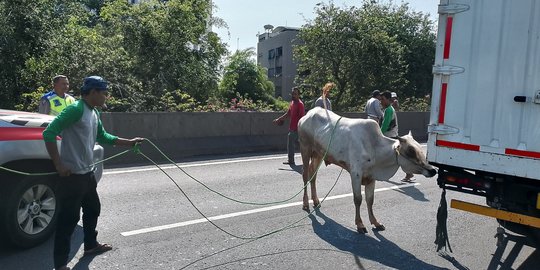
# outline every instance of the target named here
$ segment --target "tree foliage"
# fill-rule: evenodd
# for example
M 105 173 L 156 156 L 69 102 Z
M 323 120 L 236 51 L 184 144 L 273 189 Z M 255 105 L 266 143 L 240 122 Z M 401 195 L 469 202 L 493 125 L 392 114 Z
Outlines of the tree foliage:
M 338 88 L 332 92 L 333 107 L 337 110 L 363 110 L 363 105 L 374 89 L 396 91 L 400 97 L 422 97 L 431 91 L 431 66 L 434 60 L 435 46 L 435 35 L 432 23 L 425 14 L 411 11 L 407 4 L 395 5 L 391 3 L 382 4 L 371 1 L 364 1 L 361 7 L 338 7 L 332 3 L 319 5 L 315 8 L 316 18 L 308 23 L 300 30 L 299 38 L 304 42 L 295 48 L 295 54 L 300 64 L 297 80 L 299 84 L 316 86 L 322 85 L 328 81 L 334 81 Z M 313 98 L 320 94 L 318 88 L 303 93 L 306 99 Z
M 252 47 L 241 51 L 236 51 L 233 55 L 229 57 L 228 62 L 224 69 L 224 74 L 219 86 L 219 95 L 227 100 L 239 97 L 244 97 L 265 102 L 273 102 L 274 84 L 267 78 L 267 71 L 262 67 L 256 63 L 253 57 L 255 53 Z
M 163 106 L 161 97 L 171 89 L 181 89 L 197 100 L 204 100 L 217 91 L 221 58 L 226 52 L 225 46 L 209 28 L 215 20 L 211 20 L 211 0 L 172 0 L 166 1 L 150 0 L 134 6 L 123 0 L 1 0 L 0 5 L 0 87 L 0 107 L 12 108 L 19 103 L 24 103 L 20 98 L 22 94 L 32 92 L 41 87 L 50 88 L 50 78 L 57 74 L 65 74 L 70 78 L 71 88 L 77 93 L 84 77 L 91 75 L 101 75 L 111 83 L 111 105 L 108 110 L 147 111 L 159 110 Z

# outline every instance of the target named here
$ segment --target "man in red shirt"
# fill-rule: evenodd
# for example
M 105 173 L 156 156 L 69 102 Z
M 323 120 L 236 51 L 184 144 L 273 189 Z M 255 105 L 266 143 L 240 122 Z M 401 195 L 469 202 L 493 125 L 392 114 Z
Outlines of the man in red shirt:
M 295 144 L 298 139 L 298 123 L 300 119 L 305 113 L 304 106 L 303 102 L 299 99 L 300 93 L 299 88 L 293 87 L 291 92 L 292 100 L 289 107 L 288 111 L 284 114 L 278 118 L 272 121 L 280 126 L 284 121 L 284 119 L 289 117 L 291 118 L 289 128 L 288 139 L 287 143 L 288 159 L 285 163 L 284 161 L 283 164 L 291 165 L 295 165 L 294 157 L 295 151 Z

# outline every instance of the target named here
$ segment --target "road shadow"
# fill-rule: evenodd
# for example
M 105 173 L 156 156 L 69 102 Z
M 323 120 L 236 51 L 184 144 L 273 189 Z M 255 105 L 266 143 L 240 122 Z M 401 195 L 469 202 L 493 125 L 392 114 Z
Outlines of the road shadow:
M 20 249 L 2 246 L 0 249 L 0 269 L 54 269 L 53 257 L 54 235 L 45 242 L 38 246 L 28 249 Z M 77 225 L 72 236 L 71 245 L 71 250 L 69 256 L 69 261 L 73 260 L 77 253 L 77 252 L 83 243 L 83 228 L 79 225 Z
M 357 264 L 356 269 L 365 269 L 361 261 L 368 260 L 377 262 L 384 266 L 399 269 L 448 269 L 435 266 L 418 259 L 413 255 L 387 239 L 379 233 L 375 231 L 375 238 L 368 234 L 361 234 L 343 226 L 328 217 L 318 209 L 314 212 L 315 214 L 309 216 L 312 221 L 312 226 L 314 231 L 319 237 L 339 250 L 348 252 L 354 256 Z M 322 222 L 318 219 L 322 219 Z
M 89 270 L 89 266 L 93 259 L 97 256 L 99 256 L 99 254 L 94 254 L 96 255 L 89 255 L 81 257 L 78 261 L 72 268 L 72 270 Z
M 301 175 L 303 170 L 303 166 L 301 163 L 300 165 L 296 164 L 291 164 L 290 163 L 289 168 L 278 168 L 278 170 L 287 171 L 294 171 Z
M 398 189 L 394 189 L 393 191 L 406 195 L 417 201 L 427 202 L 429 201 L 426 197 L 424 193 L 418 189 L 416 185 L 412 185 L 414 186 L 409 186 L 400 188 Z M 397 185 L 399 186 L 405 183 L 401 183 Z
M 454 257 L 449 254 L 445 251 L 441 251 L 437 254 L 441 257 L 449 262 L 453 264 L 454 267 L 459 270 L 470 270 L 469 268 L 463 265 Z
M 512 267 L 521 251 L 525 245 L 536 248 L 534 252 L 530 254 L 528 258 L 516 269 L 520 270 L 539 269 L 540 263 L 540 249 L 538 249 L 538 243 L 532 242 L 531 238 L 523 236 L 510 234 L 506 232 L 500 236 L 498 243 L 497 248 L 493 254 L 493 256 L 487 269 L 514 269 Z M 509 247 L 509 242 L 513 242 L 513 247 L 508 251 L 508 255 L 506 257 L 502 257 Z

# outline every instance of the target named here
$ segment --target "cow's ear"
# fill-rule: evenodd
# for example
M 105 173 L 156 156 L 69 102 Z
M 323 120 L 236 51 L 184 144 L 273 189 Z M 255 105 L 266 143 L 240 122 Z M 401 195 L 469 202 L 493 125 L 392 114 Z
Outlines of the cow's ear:
M 406 141 L 407 140 L 401 137 L 397 137 L 397 139 L 398 139 L 400 143 L 405 143 Z

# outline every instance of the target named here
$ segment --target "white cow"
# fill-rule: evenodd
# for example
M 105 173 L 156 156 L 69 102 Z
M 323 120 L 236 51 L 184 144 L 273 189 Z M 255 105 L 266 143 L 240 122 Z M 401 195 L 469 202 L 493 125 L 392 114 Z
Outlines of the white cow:
M 381 133 L 379 125 L 373 120 L 367 119 L 352 119 L 343 117 L 338 123 L 333 136 L 332 142 L 325 159 L 326 165 L 335 164 L 350 172 L 355 206 L 355 222 L 359 233 L 367 233 L 367 229 L 362 222 L 359 211 L 362 199 L 361 185 L 365 186 L 366 199 L 370 223 L 374 225 L 376 230 L 385 230 L 384 226 L 378 222 L 373 213 L 372 209 L 374 198 L 375 180 L 388 180 L 394 175 L 400 166 L 406 172 L 432 177 L 436 174 L 436 170 L 428 163 L 418 142 L 414 140 L 411 134 L 395 139 L 387 138 Z M 315 208 L 319 205 L 316 189 L 316 170 L 322 159 L 331 137 L 333 128 L 341 117 L 330 111 L 317 107 L 308 112 L 305 116 L 300 119 L 298 126 L 298 132 L 303 165 L 303 180 L 305 185 L 313 175 L 311 185 L 311 195 Z M 303 210 L 309 210 L 309 200 L 306 188 L 304 188 L 303 205 Z

